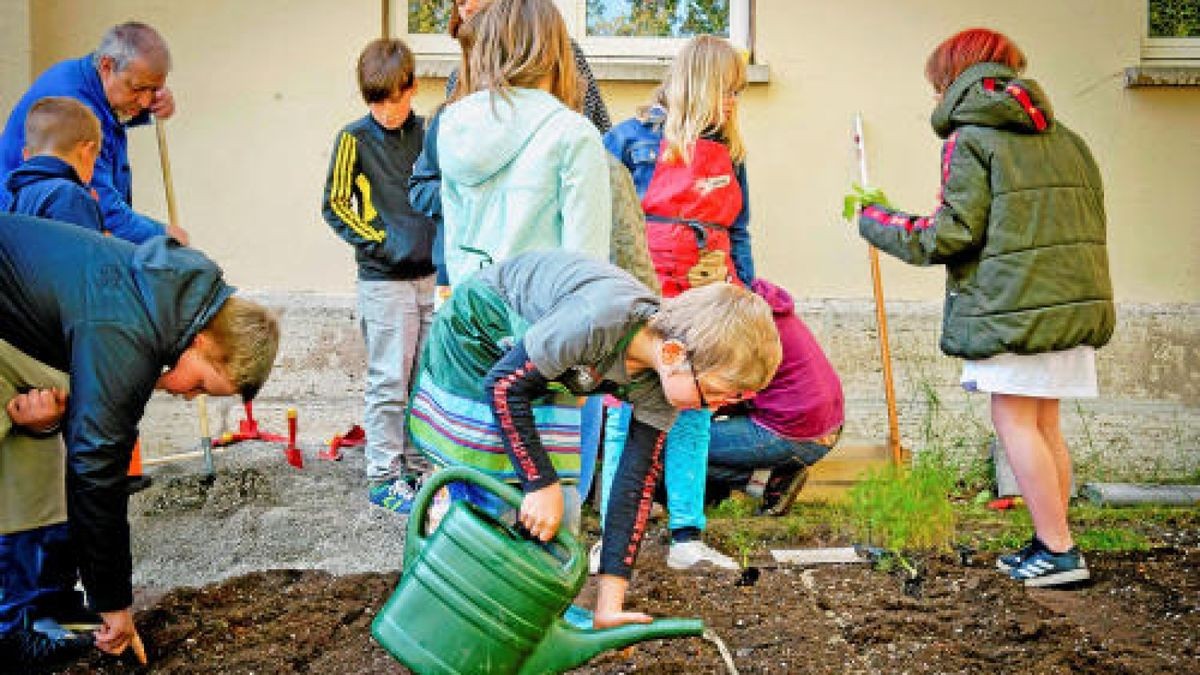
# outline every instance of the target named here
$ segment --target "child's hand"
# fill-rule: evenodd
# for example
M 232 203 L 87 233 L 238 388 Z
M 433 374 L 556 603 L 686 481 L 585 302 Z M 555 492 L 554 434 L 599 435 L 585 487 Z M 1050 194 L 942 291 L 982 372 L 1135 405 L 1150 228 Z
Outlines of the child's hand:
M 519 522 L 535 537 L 544 542 L 550 541 L 557 533 L 562 520 L 564 505 L 561 483 L 557 482 L 525 495 L 518 516 Z
M 16 396 L 6 405 L 6 411 L 14 425 L 20 426 L 36 433 L 45 433 L 51 431 L 61 420 L 66 410 L 67 392 L 50 387 L 49 389 L 34 389 Z
M 857 211 L 866 205 L 877 204 L 890 208 L 890 204 L 883 191 L 877 188 L 864 188 L 856 183 L 852 185 L 852 191 L 844 196 L 843 218 L 848 222 L 852 222 Z

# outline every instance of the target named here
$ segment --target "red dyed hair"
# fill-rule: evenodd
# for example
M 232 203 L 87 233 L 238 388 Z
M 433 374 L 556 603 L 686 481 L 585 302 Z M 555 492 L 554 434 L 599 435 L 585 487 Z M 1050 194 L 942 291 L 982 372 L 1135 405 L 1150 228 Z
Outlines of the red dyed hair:
M 929 56 L 925 68 L 925 76 L 938 93 L 944 92 L 964 70 L 978 63 L 993 62 L 1005 65 L 1017 72 L 1023 71 L 1026 65 L 1025 55 L 1009 38 L 998 32 L 982 28 L 972 28 L 960 32 L 942 42 Z

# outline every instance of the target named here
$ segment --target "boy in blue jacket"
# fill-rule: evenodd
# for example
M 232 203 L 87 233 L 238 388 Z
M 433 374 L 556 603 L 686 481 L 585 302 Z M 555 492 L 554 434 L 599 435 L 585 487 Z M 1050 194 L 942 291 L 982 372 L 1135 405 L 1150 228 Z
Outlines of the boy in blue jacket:
M 411 373 L 432 320 L 435 283 L 433 252 L 436 224 L 409 204 L 408 183 L 424 139 L 423 120 L 412 111 L 412 98 L 417 90 L 414 55 L 402 41 L 380 38 L 366 45 L 357 63 L 358 85 L 370 114 L 345 126 L 337 136 L 324 192 L 323 214 L 328 224 L 342 239 L 353 246 L 358 267 L 358 314 L 368 359 L 364 405 L 366 471 L 372 503 L 404 513 L 411 504 L 419 472 L 428 466 L 417 452 L 406 452 L 404 424 Z
M 99 232 L 104 231 L 103 218 L 98 202 L 88 191 L 102 139 L 99 120 L 85 105 L 74 99 L 63 97 L 46 97 L 36 102 L 30 109 L 25 122 L 25 162 L 8 175 L 4 185 L 9 194 L 9 211 L 61 221 Z

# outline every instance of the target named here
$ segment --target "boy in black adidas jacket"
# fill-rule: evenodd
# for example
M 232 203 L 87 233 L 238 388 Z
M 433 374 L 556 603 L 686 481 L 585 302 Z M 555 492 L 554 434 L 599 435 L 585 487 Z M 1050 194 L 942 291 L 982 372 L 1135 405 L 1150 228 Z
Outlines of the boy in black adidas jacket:
M 435 283 L 433 253 L 436 224 L 410 206 L 407 183 L 423 143 L 423 120 L 410 109 L 417 87 L 413 54 L 403 41 L 379 38 L 366 46 L 358 61 L 356 77 L 370 114 L 345 126 L 338 134 L 324 191 L 323 215 L 339 237 L 354 246 L 358 269 L 358 313 L 368 358 L 365 404 L 367 479 L 372 482 L 372 501 L 396 510 L 407 510 L 416 481 L 411 472 L 421 468 L 420 454 L 405 452 L 404 421 L 411 372 L 432 318 Z

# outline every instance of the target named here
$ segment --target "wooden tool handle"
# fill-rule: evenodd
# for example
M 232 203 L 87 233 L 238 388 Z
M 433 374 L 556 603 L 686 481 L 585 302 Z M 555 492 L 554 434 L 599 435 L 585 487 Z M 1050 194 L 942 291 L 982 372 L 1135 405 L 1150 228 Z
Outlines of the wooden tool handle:
M 166 198 L 169 224 L 177 227 L 179 223 L 171 169 L 163 120 L 155 117 L 155 125 L 160 161 Z

